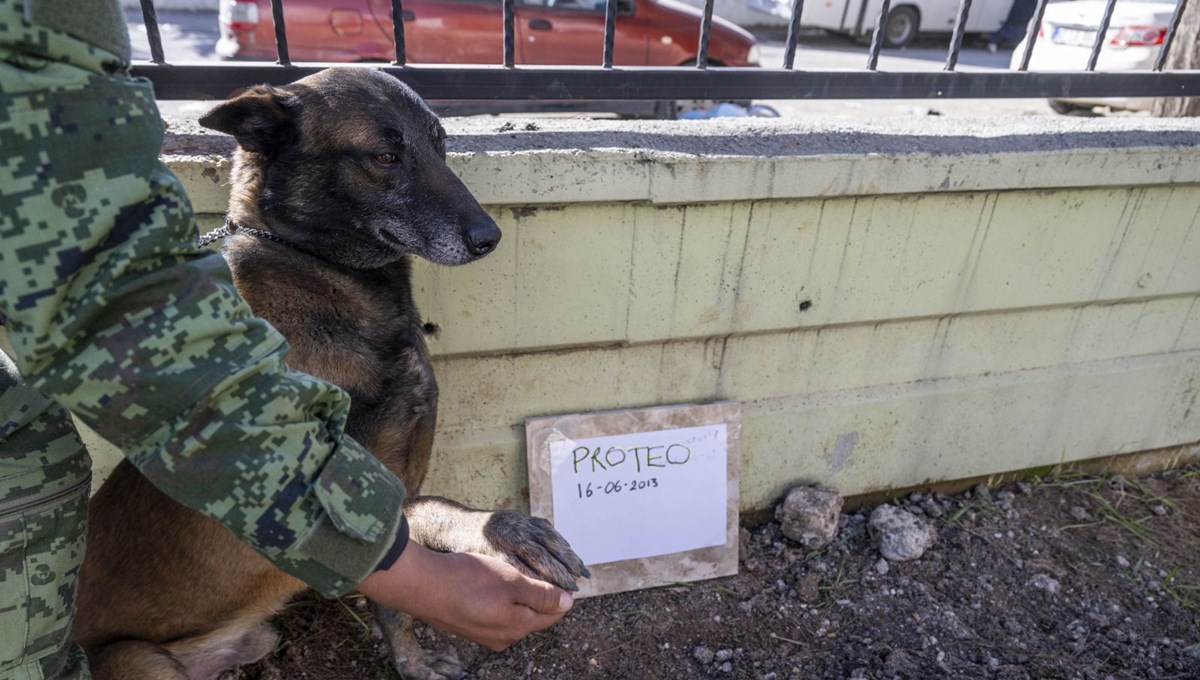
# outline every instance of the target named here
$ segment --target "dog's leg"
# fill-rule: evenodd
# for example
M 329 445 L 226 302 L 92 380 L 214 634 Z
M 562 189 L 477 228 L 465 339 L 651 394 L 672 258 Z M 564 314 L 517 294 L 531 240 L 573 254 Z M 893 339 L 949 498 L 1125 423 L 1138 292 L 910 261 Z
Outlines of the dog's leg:
M 410 526 L 410 537 L 425 546 L 443 552 L 472 552 L 499 557 L 527 575 L 551 583 L 570 592 L 578 590 L 577 579 L 591 576 L 589 571 L 564 538 L 545 519 L 530 517 L 511 510 L 491 511 L 475 510 L 445 498 L 433 496 L 418 496 L 406 502 L 405 514 Z
M 447 645 L 444 650 L 436 651 L 422 649 L 415 635 L 413 627 L 415 621 L 408 615 L 371 603 L 376 620 L 391 651 L 394 667 L 404 680 L 455 680 L 465 675 L 465 670 L 453 647 Z
M 269 624 L 260 621 L 240 623 L 206 634 L 160 645 L 138 640 L 123 641 L 106 646 L 96 652 L 90 660 L 92 676 L 95 680 L 213 680 L 226 670 L 257 661 L 273 650 L 279 635 Z
M 174 657 L 161 646 L 138 640 L 131 640 L 111 644 L 101 649 L 88 660 L 93 680 L 189 680 L 186 670 Z
M 100 650 L 90 662 L 93 680 L 214 680 L 224 671 L 257 661 L 272 651 L 279 637 L 276 631 L 266 622 L 232 626 L 200 636 L 187 638 L 163 645 L 159 645 L 139 640 L 130 640 L 109 645 Z
M 279 638 L 278 632 L 268 623 L 254 619 L 240 621 L 204 635 L 186 638 L 171 643 L 165 647 L 186 671 L 188 680 L 213 680 L 227 670 L 258 661 L 273 650 Z

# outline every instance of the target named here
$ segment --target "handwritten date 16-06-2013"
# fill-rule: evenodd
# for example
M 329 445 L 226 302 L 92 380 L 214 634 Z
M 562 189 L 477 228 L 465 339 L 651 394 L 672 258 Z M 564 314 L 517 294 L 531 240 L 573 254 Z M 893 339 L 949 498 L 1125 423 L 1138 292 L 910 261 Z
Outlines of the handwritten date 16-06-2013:
M 635 479 L 627 482 L 617 481 L 611 481 L 602 484 L 598 483 L 577 484 L 578 498 L 591 498 L 597 495 L 608 495 L 620 493 L 624 491 L 633 492 L 646 489 L 658 488 L 659 484 L 657 477 L 646 479 Z

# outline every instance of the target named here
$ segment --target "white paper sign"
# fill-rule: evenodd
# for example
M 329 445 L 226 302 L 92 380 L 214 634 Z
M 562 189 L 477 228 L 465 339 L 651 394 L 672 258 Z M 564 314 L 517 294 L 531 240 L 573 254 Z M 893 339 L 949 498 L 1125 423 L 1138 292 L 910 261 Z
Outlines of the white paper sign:
M 726 544 L 727 537 L 727 431 L 725 423 L 576 440 L 562 439 L 549 441 L 554 525 L 588 565 L 655 556 Z

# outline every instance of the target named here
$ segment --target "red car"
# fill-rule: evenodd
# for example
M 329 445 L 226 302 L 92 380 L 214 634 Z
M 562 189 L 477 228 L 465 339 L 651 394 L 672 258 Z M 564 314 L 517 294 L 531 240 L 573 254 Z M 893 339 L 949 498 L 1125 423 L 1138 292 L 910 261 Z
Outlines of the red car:
M 290 58 L 295 61 L 390 61 L 395 59 L 390 0 L 288 0 L 284 8 Z M 502 64 L 502 6 L 500 0 L 403 0 L 403 12 L 407 63 Z M 601 65 L 605 17 L 605 0 L 517 0 L 515 11 L 515 60 L 517 64 L 566 65 Z M 620 0 L 614 47 L 614 64 L 674 66 L 695 62 L 702 12 L 675 0 Z M 276 52 L 270 0 L 220 0 L 220 34 L 216 54 L 227 59 L 276 59 Z M 757 42 L 749 33 L 727 21 L 713 17 L 708 63 L 729 66 L 758 66 Z

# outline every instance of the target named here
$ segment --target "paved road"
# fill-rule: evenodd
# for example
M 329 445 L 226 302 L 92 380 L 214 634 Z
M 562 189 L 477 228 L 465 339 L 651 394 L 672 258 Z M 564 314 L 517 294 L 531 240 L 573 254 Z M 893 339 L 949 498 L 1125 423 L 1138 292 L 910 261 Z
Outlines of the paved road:
M 200 60 L 217 60 L 214 49 L 219 33 L 216 12 L 207 12 L 161 11 L 157 13 L 160 32 L 163 41 L 165 57 L 168 62 L 178 62 Z M 150 60 L 150 49 L 140 11 L 126 10 L 134 56 L 134 60 Z
M 987 116 L 1003 114 L 1054 115 L 1043 100 L 1020 99 L 1016 100 L 855 100 L 820 101 L 774 100 L 766 102 L 787 117 L 865 117 L 927 115 L 931 112 L 959 116 Z M 218 36 L 216 14 L 163 11 L 158 16 L 167 62 L 218 60 L 213 49 Z M 816 34 L 805 34 L 802 38 L 795 62 L 795 67 L 810 70 L 864 69 L 868 48 L 846 38 Z M 902 49 L 883 51 L 879 64 L 880 71 L 934 71 L 942 69 L 946 56 L 946 41 L 932 38 Z M 1007 69 L 1010 53 L 1003 50 L 994 54 L 975 46 L 966 46 L 960 53 L 958 69 L 963 70 Z M 150 52 L 139 11 L 127 12 L 136 60 L 149 60 Z M 784 44 L 780 38 L 760 34 L 763 66 L 782 67 Z M 192 114 L 207 110 L 210 104 L 190 102 L 164 102 L 163 107 L 166 112 Z
M 860 118 L 887 116 L 929 115 L 978 116 L 1011 115 L 1055 115 L 1043 99 L 1000 99 L 894 100 L 774 100 L 765 102 L 787 117 L 837 117 Z M 808 70 L 837 70 L 866 68 L 868 48 L 848 38 L 821 34 L 802 37 L 793 67 Z M 939 71 L 944 68 L 948 47 L 948 40 L 926 39 L 904 48 L 882 51 L 878 66 L 878 71 Z M 1012 50 L 1000 50 L 994 54 L 976 45 L 965 45 L 959 54 L 957 70 L 964 71 L 1004 70 L 1008 68 Z M 784 42 L 771 36 L 759 35 L 763 66 L 783 67 Z

